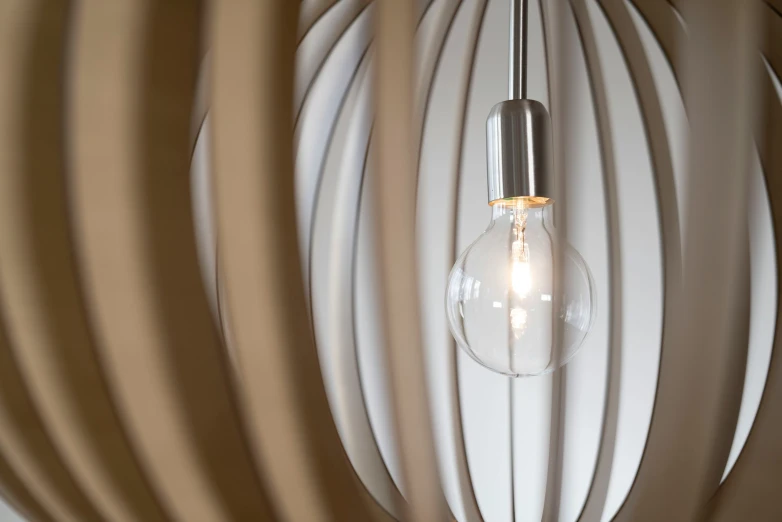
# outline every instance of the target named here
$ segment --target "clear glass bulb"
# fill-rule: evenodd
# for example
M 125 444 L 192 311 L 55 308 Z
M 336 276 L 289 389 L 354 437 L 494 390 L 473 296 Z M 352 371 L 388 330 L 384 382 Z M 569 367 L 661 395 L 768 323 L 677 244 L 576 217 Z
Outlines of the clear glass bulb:
M 449 327 L 458 344 L 476 361 L 489 369 L 511 376 L 534 376 L 551 372 L 569 361 L 582 344 L 593 322 L 595 307 L 594 286 L 589 269 L 580 254 L 569 245 L 563 245 L 562 283 L 555 290 L 553 247 L 557 232 L 552 225 L 552 205 L 532 198 L 514 199 L 493 204 L 492 220 L 484 233 L 461 254 L 450 273 L 447 288 L 446 303 Z M 556 329 L 564 334 L 559 353 L 553 349 Z

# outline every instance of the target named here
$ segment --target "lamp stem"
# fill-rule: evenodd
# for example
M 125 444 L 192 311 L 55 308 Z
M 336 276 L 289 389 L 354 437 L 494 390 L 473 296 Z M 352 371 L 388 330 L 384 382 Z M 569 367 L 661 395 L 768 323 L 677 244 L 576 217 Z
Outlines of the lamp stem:
M 510 0 L 511 5 L 510 20 L 510 33 L 509 74 L 509 99 L 527 99 L 527 57 L 529 36 L 528 31 L 528 0 Z

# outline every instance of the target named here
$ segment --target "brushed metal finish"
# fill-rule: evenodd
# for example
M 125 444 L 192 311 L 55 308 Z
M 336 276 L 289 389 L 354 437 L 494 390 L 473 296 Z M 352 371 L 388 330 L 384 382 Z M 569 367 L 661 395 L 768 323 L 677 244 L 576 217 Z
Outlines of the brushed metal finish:
M 501 199 L 525 197 L 538 197 L 553 198 L 553 187 L 552 181 L 553 167 L 551 136 L 551 121 L 547 110 L 540 102 L 525 99 L 503 101 L 493 107 L 488 117 L 486 126 L 487 144 L 487 177 L 489 200 L 490 205 Z
M 509 52 L 509 99 L 525 99 L 527 95 L 527 59 L 529 43 L 528 18 L 528 0 L 511 0 Z

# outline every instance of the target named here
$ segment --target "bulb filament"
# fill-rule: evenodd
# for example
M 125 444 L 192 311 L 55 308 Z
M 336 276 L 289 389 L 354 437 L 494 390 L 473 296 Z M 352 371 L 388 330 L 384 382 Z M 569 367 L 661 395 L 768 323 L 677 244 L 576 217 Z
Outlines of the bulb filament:
M 532 279 L 530 267 L 528 247 L 525 241 L 525 237 L 527 221 L 527 212 L 523 207 L 517 209 L 514 213 L 514 220 L 513 231 L 514 237 L 511 247 L 512 266 L 511 271 L 511 285 L 513 292 L 512 300 L 517 301 L 525 298 L 529 295 L 532 285 Z M 510 323 L 515 335 L 520 335 L 526 327 L 527 319 L 527 311 L 519 306 L 510 306 Z

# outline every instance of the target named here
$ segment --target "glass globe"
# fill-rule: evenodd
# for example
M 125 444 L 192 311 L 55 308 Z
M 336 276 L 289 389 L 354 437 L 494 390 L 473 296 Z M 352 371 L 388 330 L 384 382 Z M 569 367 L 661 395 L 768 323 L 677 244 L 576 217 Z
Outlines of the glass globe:
M 493 205 L 492 219 L 484 233 L 461 254 L 450 273 L 447 287 L 446 304 L 449 327 L 458 344 L 477 362 L 494 371 L 514 377 L 542 375 L 553 371 L 570 360 L 582 344 L 592 324 L 595 312 L 594 284 L 585 261 L 574 248 L 563 244 L 562 282 L 555 289 L 553 247 L 556 235 L 552 222 L 553 213 L 551 201 L 543 198 L 524 198 L 497 202 Z M 555 332 L 562 332 L 561 350 L 553 350 Z

